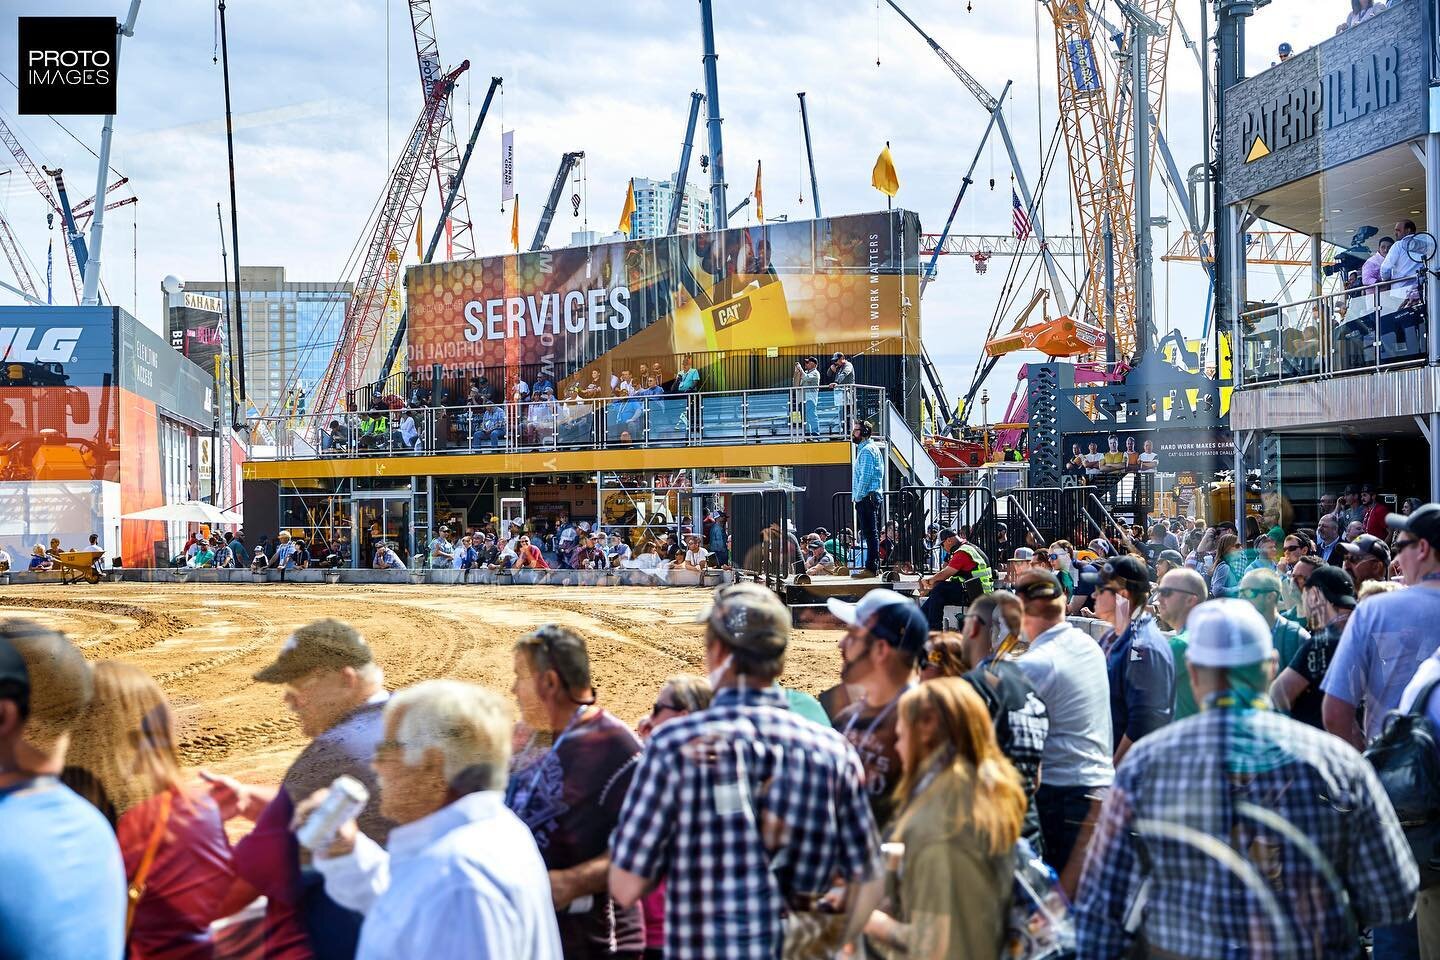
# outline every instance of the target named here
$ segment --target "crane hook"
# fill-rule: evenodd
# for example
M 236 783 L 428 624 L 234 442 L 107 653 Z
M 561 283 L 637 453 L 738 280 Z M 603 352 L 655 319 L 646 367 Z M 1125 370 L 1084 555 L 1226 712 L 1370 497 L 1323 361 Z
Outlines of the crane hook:
M 580 194 L 576 193 L 572 194 L 571 201 L 573 213 L 573 216 L 578 217 L 581 203 L 581 199 Z

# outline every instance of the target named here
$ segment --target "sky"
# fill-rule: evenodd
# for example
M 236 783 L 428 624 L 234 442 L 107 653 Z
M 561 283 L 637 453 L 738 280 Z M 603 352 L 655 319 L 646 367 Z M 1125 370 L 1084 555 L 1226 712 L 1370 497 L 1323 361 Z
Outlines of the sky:
M 455 98 L 457 134 L 466 138 L 492 75 L 505 78 L 466 177 L 478 248 L 488 254 L 509 252 L 510 213 L 499 205 L 499 130 L 514 129 L 522 237 L 530 237 L 562 152 L 584 150 L 584 205 L 578 218 L 563 203 L 549 236 L 556 246 L 574 229 L 614 230 L 629 177 L 670 177 L 677 161 L 692 89 L 703 89 L 699 4 L 690 0 L 431 0 L 444 62 L 472 62 Z M 912 29 L 877 0 L 715 0 L 715 30 L 730 207 L 751 191 L 756 160 L 763 161 L 766 216 L 813 217 L 796 93 L 805 90 L 823 210 L 830 216 L 884 209 L 886 199 L 869 185 L 879 148 L 890 142 L 901 185 L 895 204 L 918 212 L 925 232 L 939 232 L 984 130 L 986 113 Z M 232 0 L 227 6 L 242 264 L 284 266 L 291 281 L 338 280 L 422 102 L 406 0 Z M 106 214 L 101 277 L 110 299 L 158 330 L 162 323 L 160 280 L 167 275 L 212 281 L 222 274 L 217 201 L 229 215 L 222 84 L 214 8 L 203 0 L 146 0 L 120 55 L 120 89 L 111 160 L 141 201 Z M 1005 111 L 1032 185 L 1056 123 L 1054 32 L 1038 3 L 1015 0 L 911 0 L 901 5 L 993 94 L 1014 81 Z M 1005 291 L 1006 261 L 995 257 L 982 277 L 966 257 L 946 257 L 921 306 L 922 333 L 953 402 L 967 390 L 998 300 L 1029 298 L 1031 280 Z M 93 194 L 102 118 L 16 115 L 16 32 L 7 23 L 0 36 L 0 112 L 38 164 L 64 167 L 72 201 Z M 1156 324 L 1199 336 L 1207 285 L 1199 265 L 1158 260 L 1180 233 L 1183 218 L 1157 176 L 1152 211 L 1172 224 L 1154 232 Z M 1181 172 L 1200 160 L 1200 69 L 1176 30 L 1172 40 L 1163 126 Z M 1334 26 L 1309 2 L 1277 0 L 1251 20 L 1247 42 L 1251 74 L 1267 67 L 1282 39 L 1301 50 L 1330 36 Z M 999 142 L 984 153 L 953 230 L 962 234 L 1005 234 L 1011 230 L 1009 169 Z M 0 207 L 41 284 L 46 270 L 46 206 L 19 169 L 0 177 Z M 0 23 L 23 15 L 125 15 L 126 0 L 2 0 Z M 1063 153 L 1042 201 L 1047 233 L 1072 233 L 1072 215 Z M 1003 415 L 1024 355 L 1017 354 L 999 365 L 987 382 L 992 421 Z M 1198 42 L 1201 0 L 1179 0 L 1179 18 Z M 1255 274 L 1250 292 L 1267 296 L 1274 276 Z M 69 294 L 57 248 L 56 301 Z M 1328 0 L 1338 23 L 1349 4 Z M 433 224 L 438 202 L 429 200 L 425 222 Z M 735 221 L 753 222 L 753 202 Z M 1 290 L 0 303 L 20 302 Z

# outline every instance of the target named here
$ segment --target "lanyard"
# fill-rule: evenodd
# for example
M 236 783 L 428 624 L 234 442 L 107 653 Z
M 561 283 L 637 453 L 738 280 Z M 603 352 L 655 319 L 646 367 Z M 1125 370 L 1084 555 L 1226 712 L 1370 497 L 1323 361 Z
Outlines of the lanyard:
M 913 687 L 914 683 L 907 683 L 885 706 L 872 720 L 862 736 L 862 741 L 869 738 L 878 727 L 896 707 L 900 698 Z M 842 734 L 848 739 L 859 718 L 861 711 L 857 710 L 850 718 Z
M 1223 709 L 1246 708 L 1261 710 L 1269 709 L 1270 703 L 1266 695 L 1256 695 L 1246 701 L 1242 692 L 1233 690 L 1221 690 L 1206 696 L 1203 706 L 1207 709 Z

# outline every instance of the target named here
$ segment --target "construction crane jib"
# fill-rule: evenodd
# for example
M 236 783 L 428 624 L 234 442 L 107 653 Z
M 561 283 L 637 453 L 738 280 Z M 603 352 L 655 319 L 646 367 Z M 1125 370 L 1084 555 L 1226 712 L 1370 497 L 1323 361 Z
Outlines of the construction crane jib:
M 354 290 L 333 353 L 316 391 L 314 411 L 326 415 L 338 409 L 342 395 L 360 386 L 367 373 L 371 354 L 383 324 L 387 303 L 401 276 L 400 266 L 414 230 L 430 175 L 424 168 L 433 156 L 443 107 L 451 95 L 457 78 L 470 67 L 468 59 L 434 83 L 402 152 L 392 169 L 379 213 L 373 225 Z
M 885 1 L 920 35 L 940 59 L 994 118 L 1006 149 L 1021 200 L 1029 214 L 1033 232 L 1040 246 L 1052 292 L 1059 298 L 1062 290 L 1059 270 L 1053 255 L 1045 245 L 1043 219 L 1034 201 L 1028 181 L 1021 166 L 1005 117 L 1003 107 L 963 66 L 928 34 L 893 0 Z

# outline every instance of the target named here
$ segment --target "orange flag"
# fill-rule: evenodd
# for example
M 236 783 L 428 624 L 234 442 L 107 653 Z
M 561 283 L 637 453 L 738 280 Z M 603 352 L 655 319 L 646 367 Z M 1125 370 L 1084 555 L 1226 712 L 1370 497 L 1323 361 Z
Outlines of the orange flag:
M 511 239 L 513 250 L 518 253 L 520 249 L 519 230 L 519 198 L 518 195 L 514 198 L 512 210 Z

